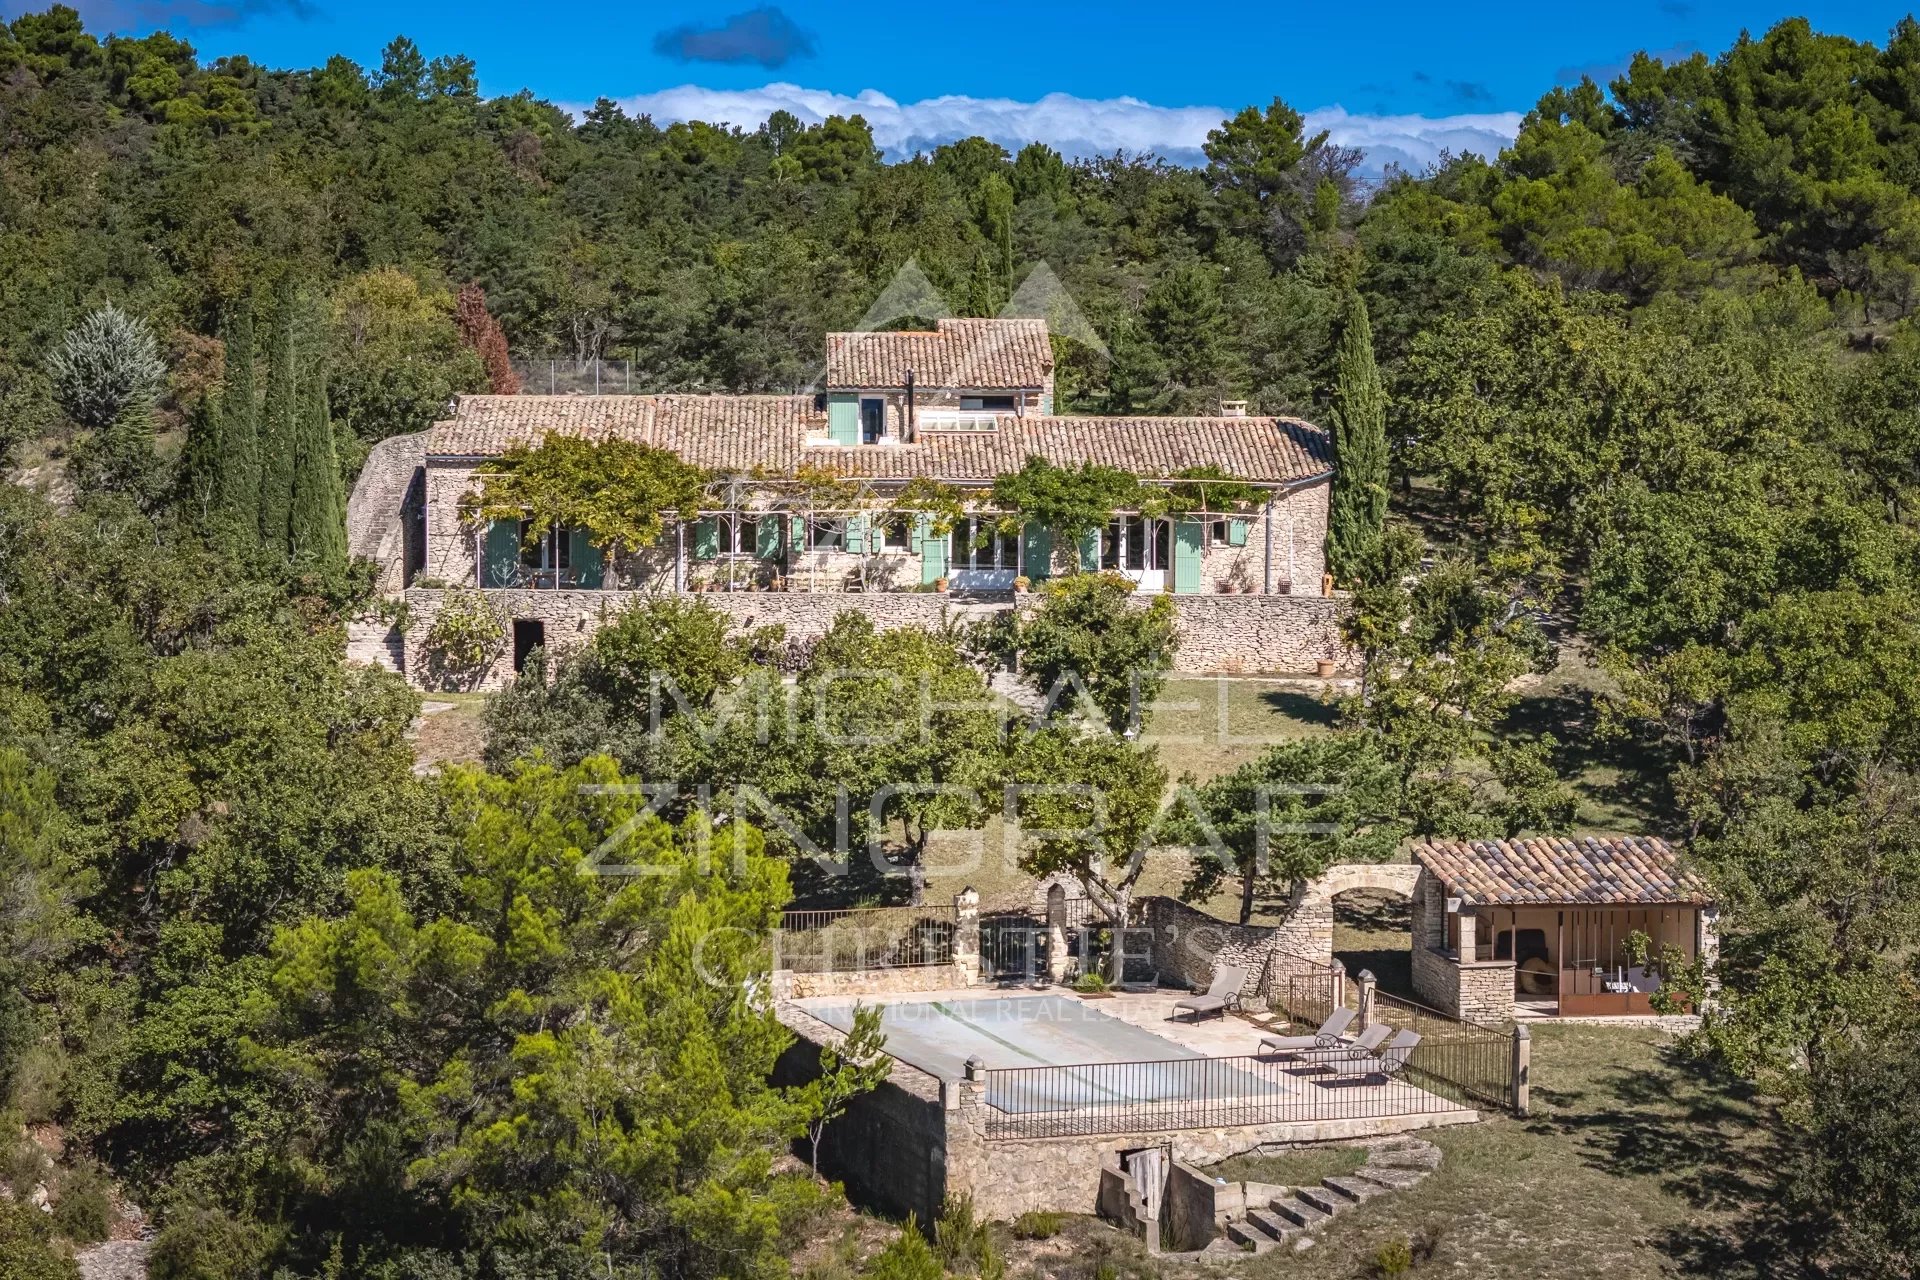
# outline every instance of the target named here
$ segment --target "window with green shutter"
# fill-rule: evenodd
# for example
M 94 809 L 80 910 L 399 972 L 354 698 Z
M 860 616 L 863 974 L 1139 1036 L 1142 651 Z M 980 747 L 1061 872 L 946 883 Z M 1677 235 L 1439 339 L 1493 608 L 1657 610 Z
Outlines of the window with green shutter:
M 1079 545 L 1080 564 L 1083 571 L 1097 571 L 1101 564 L 1101 531 L 1095 528 L 1082 535 Z
M 922 516 L 916 524 L 922 559 L 922 583 L 931 583 L 947 575 L 948 553 L 948 539 L 933 536 L 927 517 Z
M 694 522 L 691 552 L 695 560 L 710 560 L 718 557 L 720 550 L 720 534 L 719 521 L 713 517 L 705 517 Z
M 852 447 L 858 444 L 860 437 L 859 406 L 856 396 L 835 394 L 828 397 L 828 427 L 832 444 Z
M 776 515 L 760 519 L 757 524 L 755 552 L 762 559 L 779 559 L 782 554 L 782 530 L 784 526 L 782 518 Z
M 1050 576 L 1053 541 L 1051 528 L 1035 524 L 1028 524 L 1023 529 L 1024 545 L 1022 549 L 1022 562 L 1024 574 L 1031 580 L 1037 581 Z
M 517 580 L 521 552 L 520 539 L 521 521 L 496 519 L 489 521 L 485 532 L 480 579 L 482 587 L 503 588 L 514 586 Z
M 1243 547 L 1247 544 L 1248 536 L 1248 522 L 1242 519 L 1233 519 L 1228 522 L 1228 545 L 1236 547 Z
M 1196 520 L 1182 520 L 1175 523 L 1173 554 L 1173 590 L 1177 593 L 1188 594 L 1200 592 L 1201 562 L 1205 530 L 1204 524 Z
M 586 530 L 578 527 L 567 530 L 573 585 L 585 589 L 600 589 L 604 582 L 603 554 L 600 548 L 592 542 Z

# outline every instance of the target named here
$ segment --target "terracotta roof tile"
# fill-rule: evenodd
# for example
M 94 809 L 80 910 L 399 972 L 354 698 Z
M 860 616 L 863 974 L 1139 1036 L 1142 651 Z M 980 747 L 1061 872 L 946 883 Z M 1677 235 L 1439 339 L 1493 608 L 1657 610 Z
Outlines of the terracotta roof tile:
M 1322 475 L 1331 470 L 1331 448 L 1326 432 L 1297 419 L 1262 417 L 1121 417 L 1002 415 L 993 430 L 921 430 L 917 443 L 842 447 L 819 443 L 827 422 L 815 396 L 463 396 L 457 400 L 453 418 L 432 427 L 426 454 L 436 457 L 494 457 L 516 444 L 534 443 L 551 432 L 592 439 L 625 438 L 671 449 L 688 461 L 711 470 L 790 474 L 804 463 L 862 479 L 904 480 L 923 475 L 948 481 L 982 483 L 1020 468 L 1031 454 L 1067 466 L 1091 461 L 1148 476 L 1168 476 L 1195 466 L 1215 466 L 1236 479 L 1283 483 Z
M 1054 366 L 1045 320 L 942 319 L 934 331 L 885 331 L 828 333 L 826 386 L 831 389 L 886 388 L 903 386 L 907 370 L 913 370 L 917 387 L 953 389 L 1035 389 L 1043 387 Z
M 1423 842 L 1413 846 L 1413 858 L 1441 880 L 1449 894 L 1479 905 L 1565 904 L 1653 904 L 1706 903 L 1712 900 L 1707 883 L 1680 864 L 1678 853 L 1661 838 L 1590 835 L 1507 841 Z

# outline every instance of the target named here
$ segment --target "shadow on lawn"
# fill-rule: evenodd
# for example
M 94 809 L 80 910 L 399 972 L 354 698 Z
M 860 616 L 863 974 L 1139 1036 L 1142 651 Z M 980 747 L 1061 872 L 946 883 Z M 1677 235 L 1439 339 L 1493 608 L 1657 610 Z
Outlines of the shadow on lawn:
M 1669 1229 L 1649 1240 L 1684 1272 L 1722 1277 L 1772 1277 L 1821 1274 L 1809 1260 L 1818 1256 L 1819 1224 L 1794 1210 L 1781 1185 L 1793 1161 L 1776 1114 L 1743 1083 L 1669 1045 L 1659 1050 L 1659 1067 L 1647 1070 L 1614 1069 L 1587 1088 L 1535 1088 L 1533 1095 L 1539 1113 L 1528 1128 L 1574 1139 L 1587 1166 L 1612 1175 L 1657 1178 L 1665 1190 L 1689 1203 L 1703 1217 Z
M 1336 705 L 1315 695 L 1285 689 L 1275 689 L 1260 693 L 1261 701 L 1283 716 L 1301 723 L 1328 729 L 1336 727 L 1338 715 Z
M 1642 733 L 1601 737 L 1593 690 L 1581 688 L 1561 688 L 1518 699 L 1501 725 L 1503 732 L 1535 736 L 1551 733 L 1556 744 L 1550 758 L 1557 774 L 1567 780 L 1593 804 L 1634 814 L 1649 823 L 1677 809 L 1669 780 L 1680 762 L 1672 751 L 1662 743 Z M 1610 772 L 1615 776 L 1603 780 L 1602 773 Z

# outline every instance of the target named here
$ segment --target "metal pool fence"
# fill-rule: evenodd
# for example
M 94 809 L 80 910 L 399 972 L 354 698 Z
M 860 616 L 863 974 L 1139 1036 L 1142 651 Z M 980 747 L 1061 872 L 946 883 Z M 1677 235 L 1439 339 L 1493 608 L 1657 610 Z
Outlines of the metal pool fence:
M 1408 1080 L 1466 1105 L 1516 1108 L 1515 1051 L 1513 1030 L 1462 1020 L 1376 989 L 1364 997 L 1351 981 L 1343 985 L 1347 1006 L 1362 1012 L 1348 1034 L 1357 1034 L 1369 1022 L 1384 1022 L 1397 1029 L 1412 1029 L 1422 1036 L 1404 1069 Z M 1270 1008 L 1284 1015 L 1295 1032 L 1308 1032 L 1320 1026 L 1333 1011 L 1335 986 L 1323 972 L 1291 974 L 1273 984 Z
M 957 912 L 953 906 L 929 906 L 786 911 L 775 937 L 775 967 L 806 973 L 857 972 L 889 968 L 941 965 L 952 961 Z
M 1235 1056 L 985 1070 L 986 1136 L 990 1139 L 1077 1137 L 1203 1128 L 1411 1116 L 1460 1110 L 1461 1103 L 1400 1074 L 1376 1073 L 1359 1067 L 1334 1070 L 1275 1057 Z

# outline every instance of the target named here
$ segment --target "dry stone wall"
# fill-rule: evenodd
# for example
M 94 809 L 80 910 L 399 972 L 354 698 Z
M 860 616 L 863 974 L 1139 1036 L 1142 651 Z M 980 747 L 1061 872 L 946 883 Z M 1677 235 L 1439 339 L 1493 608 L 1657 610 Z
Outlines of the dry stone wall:
M 1181 641 L 1174 668 L 1181 673 L 1307 673 L 1323 658 L 1350 665 L 1338 633 L 1338 619 L 1345 602 L 1337 597 L 1254 596 L 1173 596 Z M 697 597 L 730 615 L 742 629 L 780 623 L 792 640 L 810 640 L 825 633 L 839 613 L 854 612 L 870 617 L 880 629 L 911 627 L 931 630 L 982 619 L 1015 607 L 1015 597 L 971 597 L 918 592 L 818 594 L 783 592 L 710 592 Z M 504 618 L 542 622 L 547 649 L 556 653 L 579 647 L 622 610 L 657 596 L 646 592 L 528 589 L 487 591 Z M 406 669 L 418 684 L 425 669 L 420 647 L 448 593 L 436 587 L 408 589 L 409 626 L 406 638 Z M 512 649 L 503 635 L 500 652 L 474 688 L 498 689 L 512 676 Z

